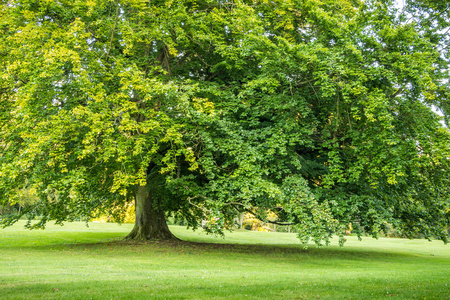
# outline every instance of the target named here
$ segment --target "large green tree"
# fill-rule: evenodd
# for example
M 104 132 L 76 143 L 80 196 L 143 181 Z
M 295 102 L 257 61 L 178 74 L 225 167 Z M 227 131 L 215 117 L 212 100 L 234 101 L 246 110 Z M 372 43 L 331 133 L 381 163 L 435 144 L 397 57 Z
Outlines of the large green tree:
M 169 214 L 183 217 L 194 229 L 202 219 L 212 220 L 205 230 L 221 234 L 239 212 L 251 210 L 263 220 L 268 211 L 277 213 L 279 222 L 295 224 L 302 240 L 327 241 L 333 232 L 342 235 L 350 222 L 357 231 L 376 235 L 390 224 L 409 237 L 419 234 L 447 241 L 450 216 L 445 210 L 449 203 L 450 135 L 435 110 L 449 111 L 448 62 L 442 53 L 443 35 L 425 22 L 410 21 L 411 12 L 424 12 L 426 6 L 410 6 L 410 10 L 398 11 L 390 1 L 326 0 L 240 1 L 201 0 L 167 1 L 75 0 L 12 0 L 1 2 L 0 19 L 0 203 L 15 203 L 21 189 L 32 190 L 41 200 L 22 210 L 20 214 L 43 216 L 33 227 L 44 227 L 48 220 L 61 222 L 89 218 L 101 212 L 113 212 L 119 220 L 127 202 L 136 201 L 136 225 L 128 237 L 133 239 L 174 238 L 164 220 Z M 2 220 L 4 225 L 11 225 L 17 217 Z

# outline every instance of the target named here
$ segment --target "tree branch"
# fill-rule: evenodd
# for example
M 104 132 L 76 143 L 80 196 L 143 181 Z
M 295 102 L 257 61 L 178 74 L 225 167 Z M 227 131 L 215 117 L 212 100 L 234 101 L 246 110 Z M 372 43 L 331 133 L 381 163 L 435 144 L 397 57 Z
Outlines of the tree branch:
M 115 21 L 114 25 L 112 29 L 109 45 L 108 50 L 106 55 L 105 60 L 109 60 L 108 59 L 112 46 L 114 35 L 115 30 L 118 22 L 119 10 L 119 5 L 117 2 L 116 12 Z
M 391 98 L 394 98 L 398 95 L 404 91 L 404 89 L 403 88 L 399 88 L 392 96 L 391 94 Z

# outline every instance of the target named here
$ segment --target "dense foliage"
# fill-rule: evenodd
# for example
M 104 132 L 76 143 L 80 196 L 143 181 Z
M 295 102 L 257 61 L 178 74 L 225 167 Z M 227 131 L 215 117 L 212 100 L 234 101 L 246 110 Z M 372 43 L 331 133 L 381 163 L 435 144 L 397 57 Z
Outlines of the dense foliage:
M 448 64 L 445 29 L 449 19 L 443 15 L 440 23 L 431 20 L 429 10 L 438 14 L 440 7 L 430 8 L 433 1 L 422 1 L 398 11 L 390 1 L 329 0 L 237 1 L 202 0 L 170 1 L 110 0 L 66 1 L 11 0 L 0 3 L 0 203 L 14 203 L 20 189 L 27 189 L 36 194 L 41 201 L 22 210 L 22 214 L 42 216 L 41 227 L 49 220 L 61 222 L 88 218 L 108 210 L 120 218 L 123 208 L 134 198 L 152 202 L 151 208 L 184 218 L 195 229 L 203 219 L 210 220 L 206 230 L 221 233 L 239 212 L 251 211 L 263 220 L 269 212 L 278 214 L 278 222 L 296 224 L 301 240 L 327 241 L 332 231 L 342 235 L 350 223 L 356 231 L 377 234 L 389 223 L 408 237 L 419 233 L 446 241 L 450 215 L 448 211 L 450 136 L 435 109 L 449 115 Z M 8 226 L 15 218 L 2 221 Z

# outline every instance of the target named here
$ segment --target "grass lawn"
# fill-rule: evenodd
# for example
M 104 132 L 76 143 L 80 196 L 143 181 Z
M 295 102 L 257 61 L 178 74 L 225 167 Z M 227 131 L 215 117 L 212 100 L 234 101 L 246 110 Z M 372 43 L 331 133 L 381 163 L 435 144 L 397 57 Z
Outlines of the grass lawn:
M 64 227 L 49 225 L 45 231 L 31 231 L 23 229 L 24 221 L 12 227 L 0 230 L 0 299 L 7 299 L 216 299 L 220 298 L 235 299 L 383 299 L 387 297 L 398 299 L 450 299 L 450 246 L 438 241 L 364 238 L 360 243 L 355 237 L 349 237 L 345 247 L 339 248 L 336 241 L 330 247 L 316 248 L 313 244 L 305 250 L 293 234 L 238 231 L 227 234 L 225 239 L 205 235 L 199 231 L 193 232 L 177 226 L 170 226 L 173 233 L 186 242 L 161 242 L 131 243 L 120 240 L 131 230 L 131 224 L 91 223 L 87 228 L 84 223 L 67 223 Z

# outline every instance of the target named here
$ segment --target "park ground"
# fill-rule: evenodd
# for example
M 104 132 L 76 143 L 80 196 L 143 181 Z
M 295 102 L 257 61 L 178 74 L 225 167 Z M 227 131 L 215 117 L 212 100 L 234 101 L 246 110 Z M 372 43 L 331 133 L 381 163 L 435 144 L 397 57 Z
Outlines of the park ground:
M 306 248 L 296 239 L 295 234 L 245 231 L 239 230 L 226 234 L 226 238 L 207 236 L 199 230 L 194 232 L 179 226 L 170 226 L 172 231 L 182 242 L 129 242 L 121 240 L 132 228 L 132 224 L 96 223 L 68 223 L 63 226 L 50 225 L 44 230 L 30 231 L 23 228 L 25 221 L 0 231 L 0 299 L 234 299 L 450 299 L 450 246 L 438 241 L 414 240 L 387 238 L 373 239 L 365 236 L 361 242 L 351 236 L 343 248 L 339 247 L 336 238 L 330 246 L 319 248 L 312 244 Z

